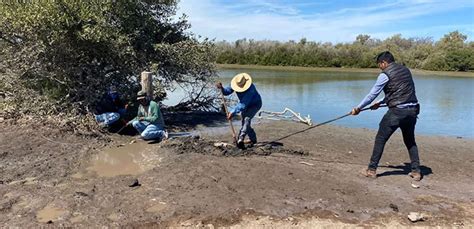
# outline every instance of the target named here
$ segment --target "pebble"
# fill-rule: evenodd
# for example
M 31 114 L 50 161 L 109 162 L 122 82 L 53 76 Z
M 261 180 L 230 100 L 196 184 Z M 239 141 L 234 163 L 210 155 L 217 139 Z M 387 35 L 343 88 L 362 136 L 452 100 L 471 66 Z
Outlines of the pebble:
M 129 186 L 130 187 L 134 187 L 141 186 L 141 185 L 138 180 L 139 179 L 134 179 Z
M 424 219 L 424 217 L 422 213 L 416 212 L 410 212 L 408 216 L 408 217 L 411 222 L 416 222 L 425 220 Z

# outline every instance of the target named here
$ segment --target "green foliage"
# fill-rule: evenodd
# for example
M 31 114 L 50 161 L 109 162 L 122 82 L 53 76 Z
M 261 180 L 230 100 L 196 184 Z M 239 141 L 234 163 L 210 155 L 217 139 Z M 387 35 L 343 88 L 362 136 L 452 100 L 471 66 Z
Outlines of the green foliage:
M 474 71 L 474 44 L 466 42 L 467 36 L 455 31 L 446 35 L 435 43 L 429 38 L 403 38 L 399 33 L 382 41 L 363 34 L 358 35 L 355 41 L 351 43 L 340 43 L 336 44 L 311 42 L 304 38 L 297 43 L 291 41 L 283 43 L 276 41 L 258 41 L 243 39 L 230 43 L 225 41 L 215 43 L 218 51 L 217 62 L 229 64 L 274 65 L 284 65 L 314 67 L 339 67 L 372 68 L 376 67 L 375 58 L 378 53 L 387 50 L 393 53 L 397 61 L 413 68 L 430 70 L 459 71 Z
M 199 41 L 187 31 L 190 27 L 185 17 L 175 18 L 177 0 L 103 1 L 88 1 L 60 0 L 58 1 L 37 1 L 21 3 L 15 1 L 0 4 L 0 67 L 5 71 L 0 73 L 2 80 L 0 87 L 5 93 L 6 101 L 10 103 L 11 112 L 38 114 L 56 114 L 63 113 L 86 114 L 90 107 L 105 91 L 108 86 L 116 85 L 123 94 L 134 95 L 140 87 L 137 77 L 143 70 L 154 70 L 156 83 L 171 90 L 178 84 L 194 85 L 190 88 L 202 86 L 214 75 L 214 66 L 215 58 L 213 44 L 207 40 Z M 205 93 L 196 94 L 190 93 L 190 99 L 196 99 L 191 96 L 203 96 Z

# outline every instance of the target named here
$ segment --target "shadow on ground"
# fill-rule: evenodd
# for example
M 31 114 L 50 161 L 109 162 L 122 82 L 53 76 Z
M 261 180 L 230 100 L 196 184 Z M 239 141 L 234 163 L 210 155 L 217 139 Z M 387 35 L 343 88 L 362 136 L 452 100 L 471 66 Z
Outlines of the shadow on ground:
M 395 170 L 387 171 L 377 175 L 379 177 L 395 175 L 408 175 L 411 171 L 411 167 L 410 163 L 404 163 L 404 165 L 394 166 L 391 165 L 387 166 L 379 166 L 382 167 L 386 168 L 397 169 Z M 423 176 L 427 176 L 433 173 L 431 168 L 426 166 L 422 166 L 424 165 L 420 166 L 421 173 Z

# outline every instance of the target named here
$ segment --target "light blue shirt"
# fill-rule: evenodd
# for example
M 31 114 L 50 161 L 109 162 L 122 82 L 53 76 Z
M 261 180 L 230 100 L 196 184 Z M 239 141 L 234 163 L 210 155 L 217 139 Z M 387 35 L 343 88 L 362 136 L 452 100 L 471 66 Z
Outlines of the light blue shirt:
M 360 109 L 362 109 L 374 101 L 377 96 L 383 91 L 383 89 L 388 82 L 389 80 L 388 76 L 384 73 L 383 72 L 379 74 L 379 75 L 376 82 L 370 91 L 357 107 Z M 408 108 L 406 107 L 417 105 L 417 103 L 408 103 L 404 104 L 400 104 L 395 107 L 399 108 Z M 381 104 L 385 104 L 384 99 L 383 99 L 379 101 Z

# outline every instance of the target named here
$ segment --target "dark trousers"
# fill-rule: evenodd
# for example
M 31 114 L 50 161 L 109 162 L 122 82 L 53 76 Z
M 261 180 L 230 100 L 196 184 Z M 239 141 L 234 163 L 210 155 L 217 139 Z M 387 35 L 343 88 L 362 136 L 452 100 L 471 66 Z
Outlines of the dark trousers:
M 407 148 L 411 162 L 411 170 L 413 171 L 420 172 L 420 164 L 417 146 L 415 140 L 415 135 L 414 133 L 417 120 L 418 108 L 412 107 L 414 108 L 390 108 L 384 116 L 380 122 L 378 132 L 376 136 L 372 155 L 370 161 L 369 165 L 369 169 L 376 169 L 380 160 L 382 156 L 385 145 L 388 140 L 395 131 L 400 128 L 402 132 L 404 142 Z

